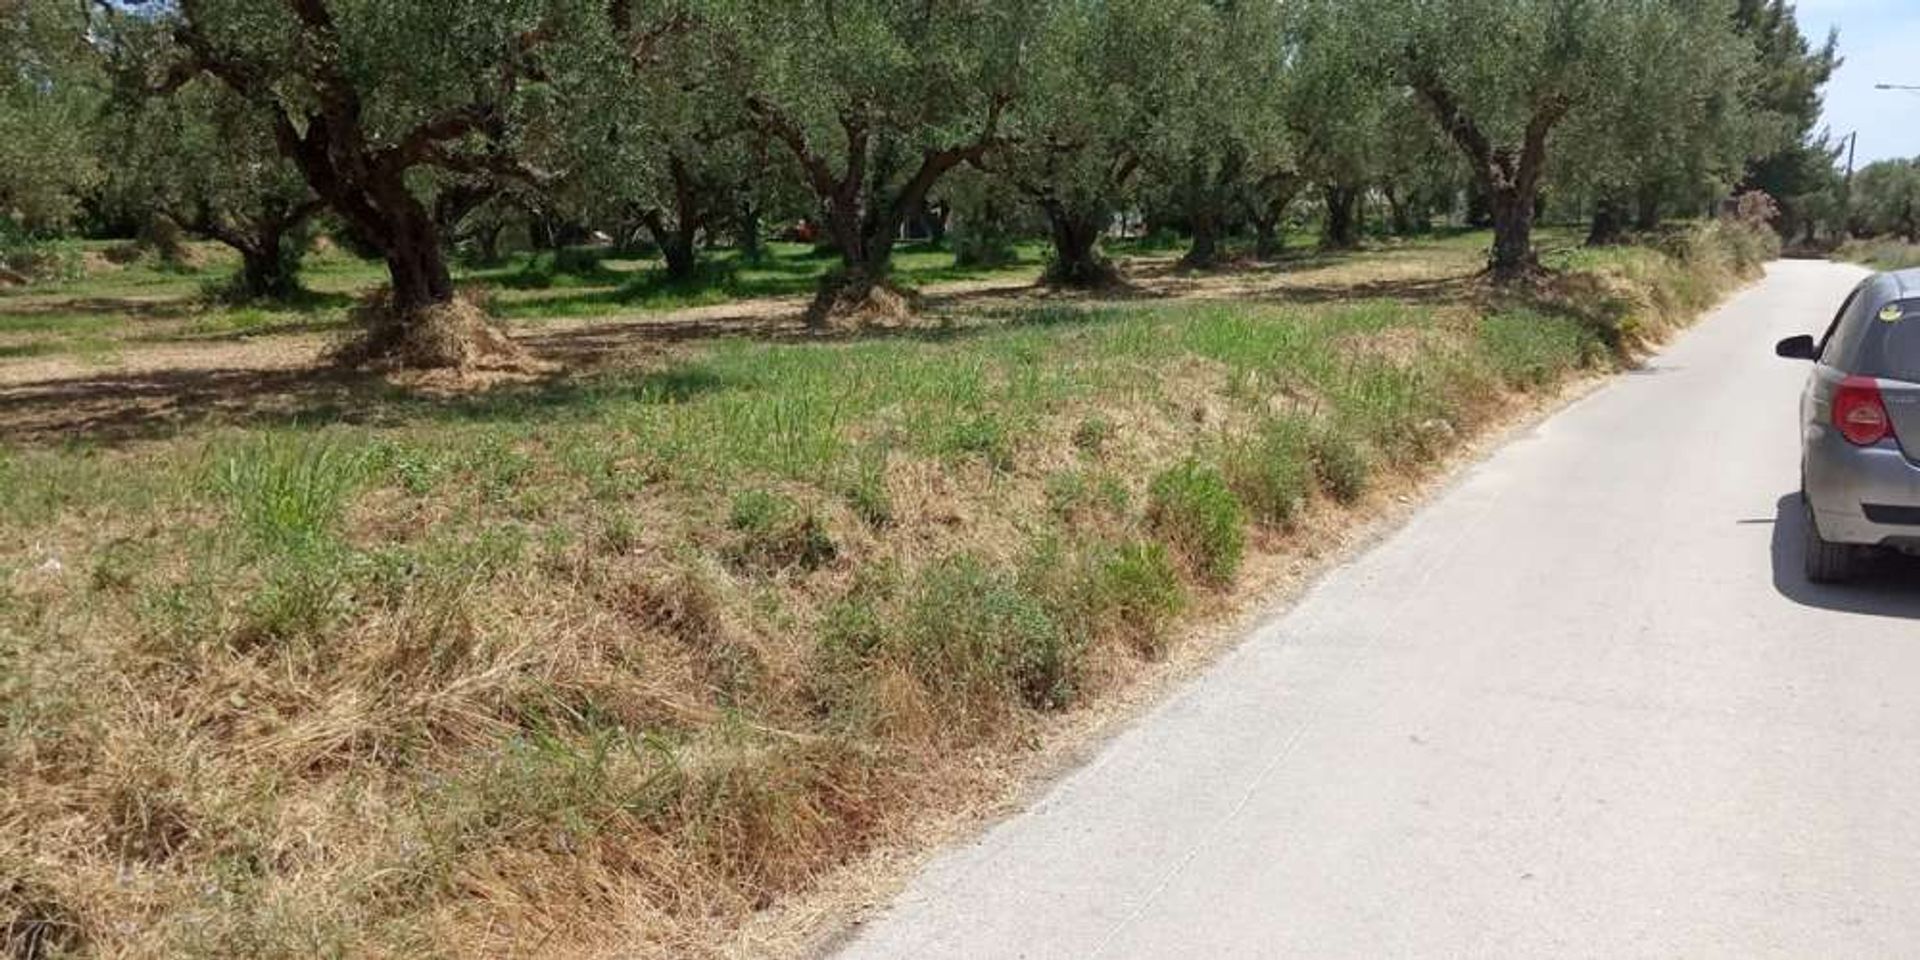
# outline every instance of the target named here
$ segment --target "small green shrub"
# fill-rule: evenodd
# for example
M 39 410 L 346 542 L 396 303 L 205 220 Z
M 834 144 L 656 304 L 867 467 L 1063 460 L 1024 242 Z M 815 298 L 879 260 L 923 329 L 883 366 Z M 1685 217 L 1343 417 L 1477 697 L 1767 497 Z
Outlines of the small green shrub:
M 1079 651 L 1042 600 L 1024 588 L 1015 575 L 991 570 L 971 556 L 960 556 L 938 563 L 924 572 L 910 598 L 904 633 L 909 661 L 917 678 L 930 689 L 953 699 L 993 702 L 1012 696 L 1033 709 L 1058 709 L 1070 703 L 1076 690 Z
M 390 474 L 393 480 L 403 489 L 416 496 L 425 496 L 434 490 L 446 470 L 445 464 L 423 449 L 396 443 L 384 442 L 372 447 L 369 464 L 374 472 Z
M 1372 469 L 1371 457 L 1360 443 L 1338 428 L 1330 427 L 1313 432 L 1310 443 L 1314 472 L 1322 488 L 1337 501 L 1347 505 L 1357 502 L 1368 486 Z
M 630 554 L 640 543 L 640 526 L 637 520 L 626 510 L 614 508 L 602 522 L 599 542 L 605 552 L 612 555 Z
M 1292 520 L 1311 489 L 1312 478 L 1309 448 L 1310 427 L 1302 420 L 1294 417 L 1272 417 L 1263 422 L 1251 436 L 1230 443 L 1222 463 L 1229 485 L 1258 522 L 1271 526 L 1284 525 Z
M 583 282 L 598 283 L 620 282 L 626 276 L 609 269 L 603 263 L 605 252 L 594 248 L 567 247 L 558 250 L 537 253 L 530 257 L 521 271 L 517 274 L 502 278 L 503 285 L 524 289 L 545 289 L 557 286 L 572 286 Z
M 1087 591 L 1087 604 L 1095 619 L 1109 633 L 1120 636 L 1142 655 L 1157 659 L 1165 654 L 1169 625 L 1185 606 L 1186 594 L 1177 569 L 1165 545 L 1155 542 L 1127 543 L 1097 559 L 1091 569 Z
M 1076 426 L 1072 435 L 1072 442 L 1076 449 L 1087 455 L 1096 456 L 1101 453 L 1114 432 L 1114 428 L 1109 420 L 1096 415 L 1084 418 Z
M 1591 327 L 1572 317 L 1544 314 L 1528 309 L 1511 309 L 1491 313 L 1481 319 L 1479 337 L 1482 351 L 1504 383 L 1514 387 L 1531 388 L 1557 382 L 1570 371 L 1597 361 L 1605 352 L 1604 344 Z
M 1013 440 L 1005 422 L 989 412 L 955 421 L 940 442 L 940 452 L 950 456 L 978 455 L 996 470 L 1011 470 L 1014 464 Z
M 1220 587 L 1232 581 L 1244 556 L 1246 511 L 1219 471 L 1192 458 L 1157 475 L 1149 486 L 1148 522 L 1154 533 L 1180 556 L 1194 575 L 1204 582 Z
M 124 537 L 107 543 L 98 553 L 90 572 L 90 585 L 93 590 L 105 592 L 122 592 L 132 589 L 142 572 L 152 561 L 155 552 L 150 542 Z
M 890 526 L 896 517 L 886 478 L 886 458 L 884 452 L 876 455 L 863 455 L 855 461 L 843 486 L 843 495 L 855 514 L 871 528 L 878 530 Z
M 1065 470 L 1050 475 L 1046 478 L 1044 489 L 1050 511 L 1063 519 L 1071 517 L 1087 498 L 1087 482 L 1084 474 L 1076 470 Z
M 246 599 L 242 619 L 231 639 L 234 646 L 243 649 L 266 643 L 282 643 L 312 637 L 328 628 L 345 610 L 344 592 L 347 586 L 347 573 L 342 557 L 336 554 L 308 554 L 282 558 L 267 569 L 264 582 Z
M 218 491 L 226 498 L 235 520 L 257 548 L 269 552 L 286 553 L 310 551 L 330 544 L 351 495 L 364 476 L 367 457 L 328 442 L 281 434 L 272 434 L 230 450 L 216 462 L 214 483 Z
M 764 573 L 795 567 L 813 571 L 837 558 L 838 548 L 819 516 L 785 495 L 763 490 L 747 490 L 735 496 L 730 506 L 728 525 L 737 537 L 726 549 L 727 558 L 739 567 Z
M 823 651 L 835 663 L 865 663 L 881 650 L 888 636 L 886 620 L 871 596 L 857 591 L 828 607 L 819 627 L 819 641 Z
M 1060 519 L 1070 521 L 1119 516 L 1124 513 L 1130 494 L 1118 477 L 1104 472 L 1069 469 L 1050 474 L 1045 481 L 1045 492 L 1050 511 Z
M 728 527 L 739 532 L 754 534 L 769 534 L 788 519 L 797 507 L 790 498 L 767 490 L 753 489 L 735 495 L 730 504 L 728 519 Z

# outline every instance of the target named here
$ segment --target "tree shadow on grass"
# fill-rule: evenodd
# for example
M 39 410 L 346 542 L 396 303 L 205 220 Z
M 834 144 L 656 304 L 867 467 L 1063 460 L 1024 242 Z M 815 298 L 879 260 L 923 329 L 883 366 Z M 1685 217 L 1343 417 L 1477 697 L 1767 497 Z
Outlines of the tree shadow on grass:
M 348 398 L 364 390 L 371 377 L 327 369 L 260 370 L 255 369 L 180 368 L 132 372 L 116 371 L 0 386 L 0 408 L 6 411 L 0 422 L 0 440 L 38 445 L 71 443 L 113 445 L 168 436 L 188 427 L 208 422 L 249 422 L 269 412 L 326 398 Z
M 35 446 L 73 445 L 111 447 L 172 437 L 191 430 L 215 426 L 261 427 L 344 424 L 391 428 L 426 421 L 450 422 L 555 421 L 591 416 L 610 402 L 632 401 L 674 403 L 729 386 L 721 376 L 699 363 L 680 363 L 661 370 L 630 370 L 574 375 L 556 374 L 529 381 L 507 382 L 469 393 L 418 390 L 397 386 L 376 374 L 325 367 L 277 370 L 193 368 L 102 374 L 0 387 L 0 407 L 7 411 L 0 423 L 0 441 Z
M 137 320 L 161 320 L 182 318 L 200 311 L 200 305 L 191 297 L 171 296 L 161 299 L 157 298 L 94 296 L 71 296 L 49 294 L 35 296 L 33 300 L 0 299 L 0 317 L 39 317 L 73 315 L 118 315 Z
M 1390 279 L 1358 282 L 1348 281 L 1323 284 L 1310 283 L 1273 288 L 1252 298 L 1262 302 L 1284 304 L 1318 304 L 1372 300 L 1394 300 L 1429 306 L 1469 303 L 1486 294 L 1488 288 L 1478 274 L 1435 278 Z

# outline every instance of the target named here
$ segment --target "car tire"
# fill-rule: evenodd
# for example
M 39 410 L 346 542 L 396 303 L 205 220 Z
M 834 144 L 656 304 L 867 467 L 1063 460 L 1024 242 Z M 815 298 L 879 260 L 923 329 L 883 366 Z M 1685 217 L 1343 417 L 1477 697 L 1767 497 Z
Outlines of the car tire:
M 1854 575 L 1859 549 L 1853 545 L 1834 543 L 1824 540 L 1819 533 L 1810 501 L 1805 508 L 1804 566 L 1806 578 L 1813 583 L 1830 584 L 1845 582 Z

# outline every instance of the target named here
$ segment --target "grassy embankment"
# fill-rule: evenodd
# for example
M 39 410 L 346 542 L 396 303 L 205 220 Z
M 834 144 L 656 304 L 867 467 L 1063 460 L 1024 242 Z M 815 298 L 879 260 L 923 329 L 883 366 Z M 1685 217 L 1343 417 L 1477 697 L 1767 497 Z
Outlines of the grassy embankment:
M 1897 238 L 1888 237 L 1865 240 L 1847 240 L 1833 254 L 1838 259 L 1859 263 L 1880 271 L 1894 271 L 1920 267 L 1920 245 L 1907 243 Z
M 1635 247 L 1552 256 L 1561 273 L 1540 297 L 1498 297 L 1471 281 L 1324 286 L 1260 300 L 1083 302 L 956 311 L 942 329 L 829 342 L 724 341 L 673 346 L 651 364 L 459 398 L 430 398 L 369 385 L 344 403 L 213 418 L 136 441 L 5 444 L 0 475 L 0 934 L 9 944 L 130 955 L 710 953 L 747 917 L 937 810 L 977 799 L 1065 713 L 1138 681 L 1181 637 L 1234 603 L 1245 565 L 1305 548 L 1303 518 L 1364 514 L 1376 492 L 1429 472 L 1443 455 L 1572 377 L 1607 368 L 1716 300 L 1754 270 L 1761 246 L 1704 226 L 1677 244 L 1685 257 Z M 1467 274 L 1485 238 L 1466 236 L 1399 251 Z

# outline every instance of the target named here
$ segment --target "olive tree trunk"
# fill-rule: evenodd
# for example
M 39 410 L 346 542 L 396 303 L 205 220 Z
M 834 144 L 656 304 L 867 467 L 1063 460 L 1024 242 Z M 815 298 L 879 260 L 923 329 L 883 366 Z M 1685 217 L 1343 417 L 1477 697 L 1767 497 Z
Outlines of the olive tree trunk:
M 1616 245 L 1624 241 L 1626 233 L 1627 206 L 1617 198 L 1603 195 L 1596 203 L 1585 244 L 1594 247 Z
M 1503 284 L 1535 275 L 1540 268 L 1530 240 L 1541 183 L 1545 170 L 1547 136 L 1571 108 L 1567 98 L 1548 96 L 1535 105 L 1519 145 L 1496 145 L 1478 126 L 1433 65 L 1415 60 L 1407 65 L 1412 87 L 1469 162 L 1474 179 L 1488 197 L 1495 233 L 1487 270 L 1496 281 Z
M 1323 187 L 1326 212 L 1322 236 L 1322 247 L 1333 250 L 1350 250 L 1359 246 L 1359 225 L 1357 211 L 1360 190 L 1331 182 Z
M 1112 265 L 1099 251 L 1099 242 L 1106 219 L 1105 210 L 1071 210 L 1065 202 L 1049 199 L 1041 204 L 1049 225 L 1049 232 L 1053 247 L 1053 256 L 1044 278 L 1049 284 L 1066 287 L 1091 288 L 1112 284 L 1118 277 Z

